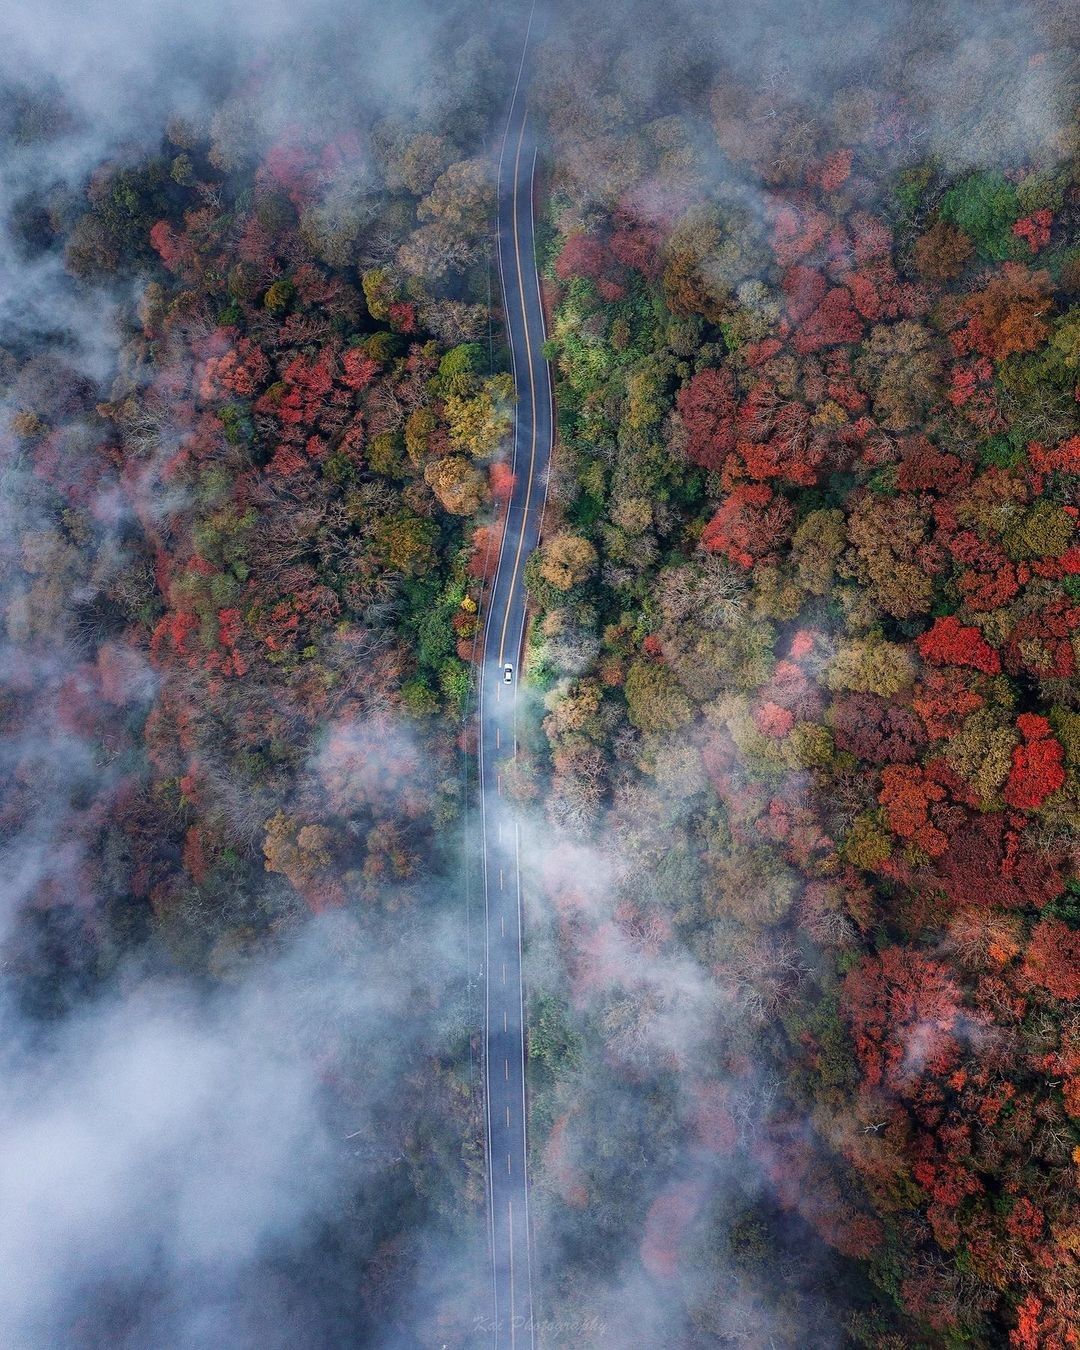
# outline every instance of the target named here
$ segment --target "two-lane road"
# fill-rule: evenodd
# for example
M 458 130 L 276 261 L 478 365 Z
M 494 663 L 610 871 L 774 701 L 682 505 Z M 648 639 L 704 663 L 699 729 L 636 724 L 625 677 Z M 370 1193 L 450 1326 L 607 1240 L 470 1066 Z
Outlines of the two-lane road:
M 502 785 L 507 765 L 517 753 L 516 708 L 526 609 L 523 566 L 538 543 L 552 442 L 552 399 L 550 374 L 542 353 L 544 325 L 534 254 L 532 187 L 536 153 L 525 105 L 524 54 L 503 141 L 498 184 L 498 250 L 503 300 L 517 394 L 513 457 L 515 479 L 485 621 L 480 693 L 479 746 L 485 913 L 485 1087 L 490 1251 L 492 1264 L 493 1344 L 498 1347 L 534 1347 L 528 1196 L 524 1002 L 522 982 L 522 918 L 519 827 Z M 504 682 L 504 664 L 513 665 L 513 682 Z

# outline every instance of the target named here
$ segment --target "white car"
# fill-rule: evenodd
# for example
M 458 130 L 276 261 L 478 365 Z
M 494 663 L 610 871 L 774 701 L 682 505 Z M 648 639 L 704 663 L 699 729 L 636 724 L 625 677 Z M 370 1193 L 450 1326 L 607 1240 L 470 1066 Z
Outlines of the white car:
M 504 683 L 509 684 L 513 681 L 513 665 L 509 662 L 504 665 L 503 672 L 503 679 Z

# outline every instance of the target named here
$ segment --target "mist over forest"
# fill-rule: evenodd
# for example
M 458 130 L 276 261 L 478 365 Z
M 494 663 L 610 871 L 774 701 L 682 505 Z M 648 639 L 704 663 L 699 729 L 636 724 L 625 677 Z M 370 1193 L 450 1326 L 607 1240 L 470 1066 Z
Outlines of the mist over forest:
M 477 707 L 488 605 L 514 487 L 515 379 L 496 256 L 497 163 L 515 81 L 523 81 L 539 148 L 532 210 L 557 425 L 540 548 L 523 564 L 530 609 L 502 810 L 521 835 L 534 1328 L 538 1345 L 624 1350 L 714 1347 L 1074 1347 L 1080 1322 L 1080 871 L 1080 592 L 1078 21 L 1067 0 L 1032 3 L 512 3 L 45 4 L 0 14 L 0 1344 L 21 1350 L 442 1349 L 491 1344 Z

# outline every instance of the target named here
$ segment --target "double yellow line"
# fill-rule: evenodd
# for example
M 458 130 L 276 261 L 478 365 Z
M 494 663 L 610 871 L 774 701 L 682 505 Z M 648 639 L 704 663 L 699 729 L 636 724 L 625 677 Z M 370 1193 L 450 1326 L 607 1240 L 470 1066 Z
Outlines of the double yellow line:
M 505 644 L 513 597 L 517 583 L 532 491 L 537 437 L 536 415 L 537 403 L 532 351 L 525 297 L 518 222 L 518 194 L 520 158 L 527 116 L 527 112 L 523 117 L 516 148 L 514 167 L 514 184 L 512 200 L 514 249 L 523 327 L 525 338 L 531 401 L 531 439 L 528 476 L 524 508 L 515 559 L 508 592 L 499 644 L 498 666 L 502 667 L 504 660 Z M 508 502 L 507 513 L 509 517 L 510 506 Z

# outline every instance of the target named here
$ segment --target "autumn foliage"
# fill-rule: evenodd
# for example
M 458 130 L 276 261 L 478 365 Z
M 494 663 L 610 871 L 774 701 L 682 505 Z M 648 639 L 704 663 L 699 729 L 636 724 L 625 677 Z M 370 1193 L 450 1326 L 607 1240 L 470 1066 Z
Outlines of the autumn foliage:
M 1076 1119 L 1080 1117 L 1075 1001 L 1080 995 L 1080 899 L 1075 830 L 1080 791 L 1080 716 L 1074 687 L 1080 646 L 1076 265 L 1070 240 L 1077 186 L 1064 142 L 999 168 L 956 168 L 928 149 L 925 92 L 904 83 L 925 59 L 910 50 L 903 61 L 812 104 L 725 73 L 708 96 L 715 145 L 702 150 L 695 116 L 621 129 L 624 67 L 607 77 L 581 63 L 547 95 L 555 146 L 549 268 L 561 286 L 551 328 L 564 454 L 558 506 L 598 551 L 584 603 L 542 596 L 536 644 L 546 678 L 547 818 L 572 833 L 595 832 L 635 879 L 648 876 L 657 924 L 676 913 L 694 937 L 659 949 L 674 962 L 690 950 L 705 983 L 761 1031 L 741 1039 L 777 1092 L 753 1123 L 733 1111 L 741 1073 L 726 1061 L 692 1096 L 721 1103 L 723 1147 L 754 1161 L 775 1204 L 860 1268 L 892 1311 L 844 1324 L 854 1344 L 1076 1345 Z M 570 988 L 600 1025 L 598 1058 L 655 1087 L 641 1044 L 657 1011 L 635 979 L 612 924 L 579 914 L 562 944 L 594 959 L 567 963 Z M 683 1262 L 675 1181 L 637 1219 L 646 1272 L 668 1283 Z M 683 1148 L 704 1146 L 698 1109 L 679 1120 Z M 1043 69 L 1041 52 L 1017 53 L 1017 72 Z M 981 102 L 977 79 L 960 80 L 966 109 Z M 597 86 L 609 103 L 576 104 L 576 90 Z

